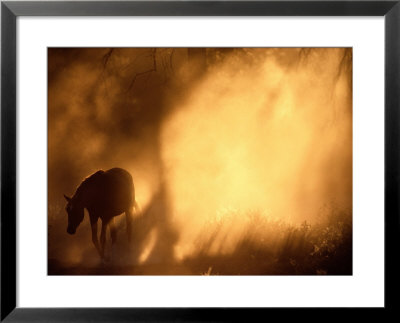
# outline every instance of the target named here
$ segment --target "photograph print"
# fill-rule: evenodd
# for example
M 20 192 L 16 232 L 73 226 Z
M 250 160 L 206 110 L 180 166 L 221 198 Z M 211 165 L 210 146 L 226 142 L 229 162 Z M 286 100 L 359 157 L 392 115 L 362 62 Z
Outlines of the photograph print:
M 48 275 L 352 275 L 352 60 L 352 48 L 48 48 L 48 251 Z

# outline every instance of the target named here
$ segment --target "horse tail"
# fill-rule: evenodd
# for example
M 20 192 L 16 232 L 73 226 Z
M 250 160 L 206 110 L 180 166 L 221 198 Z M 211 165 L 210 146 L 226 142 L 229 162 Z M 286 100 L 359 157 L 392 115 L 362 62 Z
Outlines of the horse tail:
M 127 231 L 128 241 L 131 241 L 132 229 L 133 216 L 133 212 L 135 212 L 137 215 L 140 211 L 140 209 L 138 204 L 135 200 L 133 204 L 125 213 L 126 217 L 126 227 Z
M 136 200 L 135 200 L 133 204 L 133 209 L 136 214 L 140 214 L 141 213 L 141 209 L 139 205 Z

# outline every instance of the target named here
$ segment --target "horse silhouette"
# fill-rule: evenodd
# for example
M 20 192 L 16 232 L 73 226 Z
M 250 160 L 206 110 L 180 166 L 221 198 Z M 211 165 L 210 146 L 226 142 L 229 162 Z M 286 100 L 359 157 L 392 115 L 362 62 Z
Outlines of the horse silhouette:
M 128 239 L 130 242 L 131 236 L 132 214 L 134 208 L 139 209 L 135 199 L 135 193 L 133 181 L 131 174 L 126 170 L 119 168 L 113 168 L 106 171 L 100 170 L 89 176 L 78 186 L 75 193 L 72 197 L 64 196 L 67 201 L 66 210 L 68 214 L 68 223 L 67 232 L 70 234 L 75 234 L 77 228 L 83 220 L 84 216 L 84 209 L 86 208 L 89 214 L 92 234 L 92 241 L 102 259 L 104 259 L 106 238 L 106 231 L 108 224 L 110 229 L 112 244 L 116 242 L 116 230 L 114 220 L 115 217 L 123 213 L 126 215 L 126 226 Z M 97 225 L 99 217 L 102 221 L 102 225 L 99 245 L 97 230 Z

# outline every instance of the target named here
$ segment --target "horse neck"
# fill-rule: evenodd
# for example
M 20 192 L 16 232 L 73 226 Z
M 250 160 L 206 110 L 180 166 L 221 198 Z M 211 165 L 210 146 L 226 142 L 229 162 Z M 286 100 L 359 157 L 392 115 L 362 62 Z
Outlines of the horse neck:
M 86 183 L 82 183 L 77 189 L 73 197 L 73 198 L 78 206 L 83 208 L 87 207 L 88 200 L 87 185 L 84 184 Z

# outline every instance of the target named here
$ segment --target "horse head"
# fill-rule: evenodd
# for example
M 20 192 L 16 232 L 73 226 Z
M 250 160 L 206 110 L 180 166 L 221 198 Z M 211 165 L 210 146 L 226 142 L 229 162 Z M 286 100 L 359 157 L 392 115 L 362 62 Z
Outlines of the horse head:
M 75 234 L 77 228 L 83 220 L 84 216 L 84 208 L 77 203 L 76 199 L 68 197 L 69 196 L 64 195 L 64 196 L 67 201 L 66 209 L 68 216 L 68 222 L 67 233 L 71 234 Z

